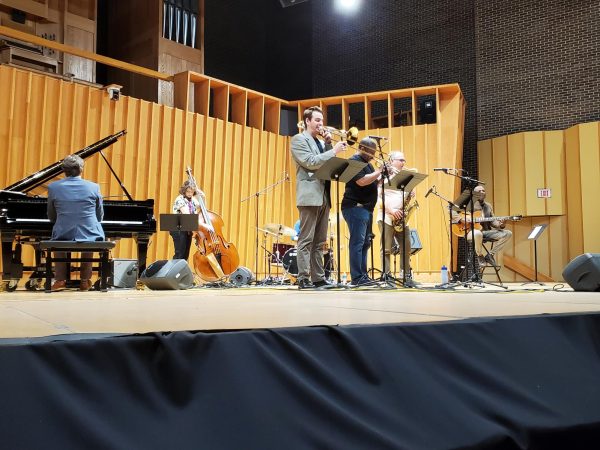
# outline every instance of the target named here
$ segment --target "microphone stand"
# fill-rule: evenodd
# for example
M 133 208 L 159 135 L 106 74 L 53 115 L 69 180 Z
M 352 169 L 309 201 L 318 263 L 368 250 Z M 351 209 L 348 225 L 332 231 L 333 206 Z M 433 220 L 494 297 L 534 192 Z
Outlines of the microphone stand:
M 484 288 L 484 284 L 488 284 L 507 289 L 507 287 L 492 283 L 487 282 L 483 282 L 479 268 L 478 260 L 475 248 L 475 228 L 473 219 L 474 217 L 474 206 L 473 191 L 476 186 L 485 183 L 481 181 L 471 177 L 460 175 L 457 173 L 451 173 L 447 170 L 444 170 L 444 173 L 460 179 L 465 183 L 465 189 L 468 190 L 468 202 L 464 209 L 465 219 L 465 227 L 468 226 L 467 215 L 467 207 L 470 206 L 470 225 L 471 241 L 469 245 L 467 237 L 469 231 L 465 228 L 464 239 L 470 247 L 471 255 L 471 267 L 473 272 L 471 278 L 461 283 L 463 285 L 470 288 L 472 283 Z M 467 257 L 467 263 L 465 266 L 467 278 L 468 278 L 468 269 L 469 261 Z M 467 256 L 469 252 L 467 248 Z
M 285 172 L 283 178 L 268 186 L 244 198 L 240 202 L 242 203 L 252 198 L 256 198 L 255 209 L 255 229 L 256 233 L 255 248 L 255 274 L 256 280 L 258 277 L 258 266 L 259 241 L 259 228 L 258 224 L 259 218 L 259 200 L 261 195 L 266 194 L 271 191 L 277 186 L 282 183 L 289 180 L 289 176 Z M 270 272 L 270 265 L 269 270 Z
M 451 260 L 453 254 L 452 225 L 452 209 L 462 209 L 457 205 L 453 203 L 453 202 L 441 195 L 435 189 L 430 192 L 447 203 L 448 210 L 449 216 L 449 236 L 450 254 Z M 437 288 L 444 288 L 450 286 L 451 283 L 449 279 L 449 282 L 435 286 Z M 452 267 L 451 262 L 448 267 Z
M 391 269 L 389 266 L 386 271 L 385 262 L 385 256 L 386 228 L 385 217 L 386 219 L 385 196 L 385 185 L 386 179 L 390 186 L 391 186 L 390 174 L 387 166 L 384 162 L 382 169 L 381 176 L 382 221 L 381 248 L 383 253 L 382 264 L 382 274 L 381 279 L 385 284 L 385 286 L 389 288 L 396 287 L 396 284 L 401 282 L 389 273 Z M 375 138 L 377 144 L 378 150 L 381 160 L 384 160 L 381 142 L 382 138 Z M 390 250 L 390 264 L 391 262 L 391 248 Z

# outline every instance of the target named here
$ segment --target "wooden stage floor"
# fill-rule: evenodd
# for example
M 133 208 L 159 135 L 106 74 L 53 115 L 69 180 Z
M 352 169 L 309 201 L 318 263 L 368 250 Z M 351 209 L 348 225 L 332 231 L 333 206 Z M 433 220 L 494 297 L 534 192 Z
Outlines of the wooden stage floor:
M 105 293 L 93 291 L 88 292 L 66 291 L 51 294 L 21 290 L 0 294 L 0 338 L 21 338 L 80 333 L 141 333 L 159 331 L 245 329 L 327 325 L 406 323 L 459 320 L 469 318 L 588 312 L 600 312 L 600 293 L 574 292 L 567 286 L 546 284 L 543 288 L 533 285 L 509 284 L 509 289 L 500 291 L 494 287 L 459 289 L 448 291 L 429 289 L 403 289 L 385 290 L 374 287 L 338 290 L 300 291 L 294 287 L 197 288 L 177 291 L 125 290 L 112 290 Z

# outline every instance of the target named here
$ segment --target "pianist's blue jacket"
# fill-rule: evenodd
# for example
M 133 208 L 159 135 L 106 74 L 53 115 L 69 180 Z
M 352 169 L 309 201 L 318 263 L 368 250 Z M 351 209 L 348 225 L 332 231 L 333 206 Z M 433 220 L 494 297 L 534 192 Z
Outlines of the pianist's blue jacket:
M 106 239 L 101 223 L 103 216 L 102 196 L 98 184 L 83 179 L 78 175 L 77 177 L 67 177 L 52 183 L 48 187 L 48 218 L 54 223 L 51 240 L 94 241 L 100 241 Z

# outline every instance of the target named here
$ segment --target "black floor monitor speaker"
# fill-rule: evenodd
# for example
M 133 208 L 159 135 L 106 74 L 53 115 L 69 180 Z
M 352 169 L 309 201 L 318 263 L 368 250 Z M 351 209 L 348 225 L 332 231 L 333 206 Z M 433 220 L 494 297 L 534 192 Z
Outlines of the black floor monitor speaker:
M 564 280 L 576 291 L 600 291 L 600 253 L 586 253 L 576 257 L 567 264 L 564 269 L 562 275 Z
M 138 275 L 138 261 L 133 259 L 113 259 L 111 266 L 111 274 L 109 280 L 109 285 L 113 287 L 124 288 L 135 288 Z
M 157 260 L 148 266 L 141 275 L 140 280 L 144 285 L 153 290 L 166 290 L 187 289 L 193 286 L 193 274 L 185 259 L 175 259 L 173 260 Z

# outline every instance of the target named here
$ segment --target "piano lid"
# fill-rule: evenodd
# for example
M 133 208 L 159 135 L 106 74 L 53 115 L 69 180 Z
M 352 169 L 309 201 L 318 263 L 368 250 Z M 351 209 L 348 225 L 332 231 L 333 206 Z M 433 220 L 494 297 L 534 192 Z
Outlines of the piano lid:
M 62 172 L 61 166 L 62 160 L 61 160 L 43 169 L 32 174 L 1 190 L 0 192 L 26 193 L 42 185 Z M 83 159 L 91 156 L 116 142 L 120 137 L 126 134 L 126 129 L 104 138 L 74 153 Z

